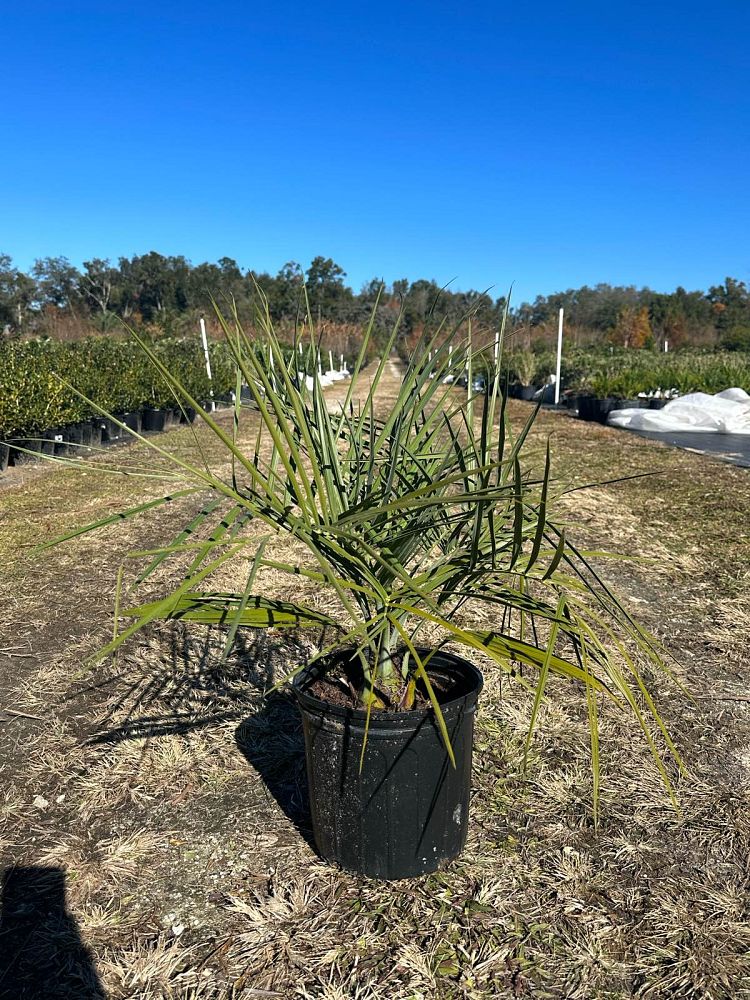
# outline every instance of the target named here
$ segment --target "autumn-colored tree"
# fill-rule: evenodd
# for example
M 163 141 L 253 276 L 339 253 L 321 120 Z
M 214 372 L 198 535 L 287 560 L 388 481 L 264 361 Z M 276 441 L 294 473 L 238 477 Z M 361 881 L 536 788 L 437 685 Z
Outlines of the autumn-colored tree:
M 617 322 L 610 339 L 616 344 L 628 348 L 643 348 L 653 337 L 649 316 L 648 309 L 644 307 L 637 309 L 630 307 L 625 307 L 618 312 Z

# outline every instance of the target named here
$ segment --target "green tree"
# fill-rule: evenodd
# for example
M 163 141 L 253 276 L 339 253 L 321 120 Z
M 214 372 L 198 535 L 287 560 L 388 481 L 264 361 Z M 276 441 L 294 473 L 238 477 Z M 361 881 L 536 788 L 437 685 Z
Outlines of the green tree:
M 27 325 L 32 315 L 32 305 L 35 299 L 36 285 L 30 277 L 15 267 L 11 256 L 0 253 L 0 331 L 6 334 L 12 331 L 21 332 Z
M 62 309 L 70 308 L 74 303 L 80 301 L 81 294 L 80 287 L 81 275 L 65 256 L 38 258 L 31 269 L 31 274 L 36 284 L 35 302 L 42 310 L 49 305 Z
M 345 306 L 353 300 L 353 292 L 343 283 L 347 273 L 330 258 L 315 256 L 306 272 L 306 282 L 311 311 L 314 318 L 320 317 L 324 319 L 343 319 Z
M 722 345 L 731 349 L 740 349 L 750 344 L 750 292 L 744 282 L 727 277 L 723 285 L 711 287 L 706 296 L 713 309 L 716 327 Z

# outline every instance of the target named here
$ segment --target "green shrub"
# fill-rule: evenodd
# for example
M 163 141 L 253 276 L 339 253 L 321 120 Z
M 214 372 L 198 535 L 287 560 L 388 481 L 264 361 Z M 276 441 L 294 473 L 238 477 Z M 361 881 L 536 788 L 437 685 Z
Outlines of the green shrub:
M 115 341 L 101 336 L 71 343 L 49 341 L 7 342 L 0 345 L 0 440 L 35 436 L 47 429 L 87 420 L 98 412 L 96 407 L 115 414 L 147 407 L 170 407 L 176 405 L 174 396 L 165 380 L 138 345 L 128 341 Z M 181 381 L 197 399 L 207 399 L 211 387 L 206 374 L 203 352 L 199 340 L 162 340 L 153 346 L 158 356 L 172 371 L 179 372 Z M 226 362 L 226 345 L 211 345 L 211 358 L 214 369 L 213 392 L 219 396 L 234 388 L 235 380 L 233 369 Z

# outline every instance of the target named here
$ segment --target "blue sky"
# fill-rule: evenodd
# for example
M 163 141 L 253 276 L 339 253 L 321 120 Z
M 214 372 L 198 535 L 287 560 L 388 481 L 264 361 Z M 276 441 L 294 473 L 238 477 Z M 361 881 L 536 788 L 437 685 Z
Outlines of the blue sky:
M 244 267 L 275 272 L 290 258 L 306 265 L 316 253 L 334 257 L 355 289 L 371 278 L 429 277 L 461 288 L 493 286 L 498 295 L 515 281 L 515 301 L 584 283 L 647 284 L 657 289 L 704 288 L 730 275 L 750 281 L 750 56 L 750 3 L 576 3 L 299 3 L 36 2 L 4 9 L 0 248 L 25 268 L 38 256 L 67 255 L 73 262 L 156 250 L 201 261 L 230 255 Z

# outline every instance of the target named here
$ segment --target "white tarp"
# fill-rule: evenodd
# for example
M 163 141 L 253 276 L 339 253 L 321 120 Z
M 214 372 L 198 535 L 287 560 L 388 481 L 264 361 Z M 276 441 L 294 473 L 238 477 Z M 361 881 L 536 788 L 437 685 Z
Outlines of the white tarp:
M 741 434 L 750 435 L 750 395 L 741 388 L 731 388 L 714 395 L 699 392 L 688 394 L 670 401 L 661 409 L 646 409 L 634 408 L 611 411 L 608 420 L 610 425 L 637 430 L 668 433 L 684 431 L 695 432 Z

